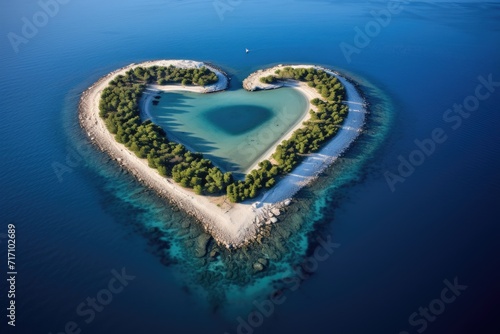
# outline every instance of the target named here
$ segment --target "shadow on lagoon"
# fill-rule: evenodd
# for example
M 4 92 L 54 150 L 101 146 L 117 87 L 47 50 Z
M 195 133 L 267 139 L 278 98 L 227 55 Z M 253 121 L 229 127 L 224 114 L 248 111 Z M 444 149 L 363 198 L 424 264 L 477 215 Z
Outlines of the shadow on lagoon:
M 242 168 L 241 166 L 228 159 L 211 153 L 218 149 L 217 143 L 208 140 L 197 135 L 193 132 L 183 131 L 182 128 L 183 124 L 179 122 L 176 116 L 189 113 L 189 111 L 181 108 L 190 106 L 188 101 L 194 98 L 182 94 L 166 93 L 161 93 L 160 96 L 164 99 L 167 94 L 168 94 L 168 106 L 160 107 L 162 110 L 162 115 L 154 117 L 153 120 L 164 129 L 167 134 L 167 138 L 175 142 L 183 144 L 192 152 L 202 152 L 206 159 L 210 159 L 215 165 L 225 172 L 235 172 L 235 176 L 240 174 L 236 172 Z

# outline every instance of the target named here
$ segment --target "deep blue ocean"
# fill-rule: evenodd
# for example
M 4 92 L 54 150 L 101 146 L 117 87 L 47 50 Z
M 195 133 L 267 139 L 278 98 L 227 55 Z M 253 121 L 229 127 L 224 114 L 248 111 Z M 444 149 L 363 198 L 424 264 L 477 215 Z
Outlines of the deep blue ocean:
M 499 228 L 500 182 L 500 2 L 403 1 L 399 2 L 369 1 L 155 0 L 61 1 L 8 0 L 0 3 L 0 157 L 0 273 L 1 279 L 0 318 L 2 333 L 247 333 L 346 333 L 499 333 L 498 314 L 500 310 Z M 191 224 L 189 219 L 147 190 L 90 144 L 78 123 L 77 110 L 80 93 L 104 75 L 124 65 L 154 59 L 193 59 L 217 64 L 231 76 L 231 90 L 241 89 L 241 81 L 254 70 L 282 63 L 312 63 L 340 70 L 359 82 L 372 108 L 366 132 L 337 166 L 330 169 L 318 183 L 298 194 L 307 207 L 296 206 L 304 227 L 295 234 L 289 261 L 299 261 L 314 244 L 306 242 L 313 229 L 336 244 L 333 252 L 313 270 L 297 290 L 286 290 L 279 305 L 262 318 L 249 319 L 247 310 L 264 301 L 274 278 L 263 274 L 246 286 L 235 287 L 197 280 L 204 264 L 194 260 L 178 231 L 180 224 Z M 7 325 L 7 224 L 16 225 L 16 328 Z M 86 305 L 95 297 L 106 302 L 93 309 Z M 152 237 L 154 227 L 163 231 L 159 238 Z M 454 292 L 447 285 L 461 285 Z M 111 281 L 116 292 L 109 295 Z

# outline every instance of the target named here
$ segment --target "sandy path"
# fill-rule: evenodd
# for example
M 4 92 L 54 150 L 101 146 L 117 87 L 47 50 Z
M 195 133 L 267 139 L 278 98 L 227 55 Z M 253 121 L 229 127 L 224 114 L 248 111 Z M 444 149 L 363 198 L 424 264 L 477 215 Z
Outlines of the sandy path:
M 346 87 L 349 107 L 349 113 L 342 129 L 320 152 L 312 154 L 299 166 L 286 176 L 274 187 L 254 200 L 238 204 L 222 203 L 221 197 L 199 196 L 188 190 L 159 175 L 156 170 L 149 167 L 146 159 L 140 159 L 123 145 L 115 141 L 114 137 L 106 128 L 104 122 L 99 116 L 99 101 L 102 92 L 113 78 L 137 66 L 167 66 L 171 65 L 188 68 L 206 66 L 215 72 L 220 80 L 214 85 L 203 87 L 186 87 L 174 85 L 148 87 L 151 89 L 167 91 L 188 91 L 202 93 L 215 92 L 226 89 L 228 80 L 225 74 L 203 63 L 183 60 L 162 60 L 129 65 L 102 78 L 82 94 L 79 109 L 80 123 L 94 143 L 107 153 L 123 167 L 135 175 L 138 180 L 154 190 L 161 196 L 169 199 L 189 214 L 195 216 L 218 242 L 228 247 L 239 247 L 254 238 L 261 223 L 269 223 L 270 211 L 284 206 L 286 200 L 290 198 L 302 187 L 313 181 L 319 173 L 336 159 L 356 138 L 363 124 L 365 113 L 363 100 L 353 85 L 341 77 L 338 77 Z M 308 86 L 294 85 L 311 99 L 315 97 Z M 249 77 L 252 83 L 267 72 Z M 279 87 L 266 86 L 260 89 L 270 89 Z M 149 103 L 147 96 L 140 104 Z M 286 135 L 291 135 L 293 129 Z M 297 126 L 301 126 L 303 119 Z M 307 65 L 298 66 L 311 67 Z

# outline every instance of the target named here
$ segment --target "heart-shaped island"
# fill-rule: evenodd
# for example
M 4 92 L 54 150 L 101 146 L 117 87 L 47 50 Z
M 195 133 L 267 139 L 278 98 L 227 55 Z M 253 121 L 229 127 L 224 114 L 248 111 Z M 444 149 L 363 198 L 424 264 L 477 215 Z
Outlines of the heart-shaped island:
M 284 87 L 291 87 L 267 94 L 283 93 L 272 106 L 264 105 L 238 91 L 223 92 L 229 87 L 229 79 L 223 71 L 210 64 L 186 60 L 160 60 L 128 65 L 103 77 L 82 94 L 79 110 L 80 123 L 92 141 L 140 181 L 200 221 L 206 230 L 220 244 L 230 248 L 239 247 L 253 241 L 258 235 L 261 227 L 279 222 L 279 216 L 292 202 L 292 197 L 339 157 L 361 133 L 367 111 L 365 102 L 353 83 L 335 71 L 312 65 L 280 65 L 253 73 L 242 83 L 246 91 L 272 90 Z M 197 105 L 198 96 L 186 97 L 186 93 L 218 93 Z M 217 94 L 240 94 L 231 97 L 233 102 L 228 104 Z M 274 131 L 263 134 L 264 127 L 276 127 Z M 160 111 L 154 110 L 160 103 L 164 106 Z M 212 126 L 212 132 L 206 132 L 202 129 Z

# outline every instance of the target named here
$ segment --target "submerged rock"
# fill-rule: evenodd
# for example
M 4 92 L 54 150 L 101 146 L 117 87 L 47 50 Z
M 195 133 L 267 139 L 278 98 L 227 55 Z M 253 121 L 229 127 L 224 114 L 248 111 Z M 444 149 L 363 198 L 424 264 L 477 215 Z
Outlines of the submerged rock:
M 214 248 L 210 253 L 210 257 L 213 258 L 217 257 L 219 254 L 219 252 L 217 248 Z
M 267 259 L 263 258 L 259 258 L 257 261 L 257 262 L 262 264 L 263 266 L 267 266 L 269 261 Z
M 208 243 L 211 238 L 211 236 L 205 233 L 202 233 L 201 235 L 196 238 L 195 252 L 196 256 L 200 258 L 205 256 L 207 252 L 207 249 Z
M 265 269 L 264 265 L 259 262 L 255 262 L 257 263 L 254 263 L 253 268 L 255 272 L 260 272 L 264 270 Z

